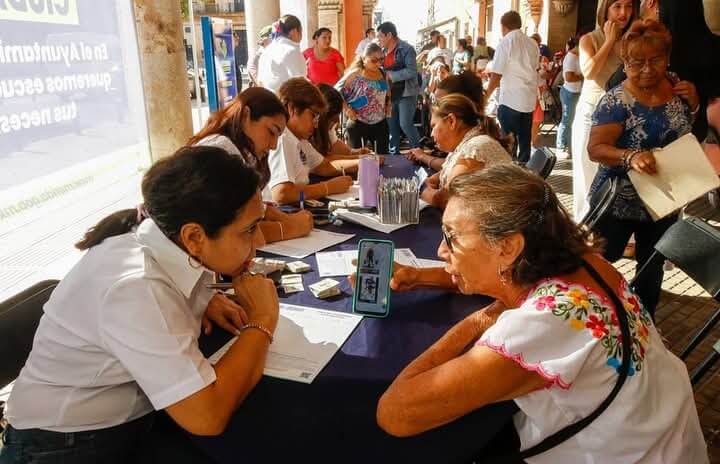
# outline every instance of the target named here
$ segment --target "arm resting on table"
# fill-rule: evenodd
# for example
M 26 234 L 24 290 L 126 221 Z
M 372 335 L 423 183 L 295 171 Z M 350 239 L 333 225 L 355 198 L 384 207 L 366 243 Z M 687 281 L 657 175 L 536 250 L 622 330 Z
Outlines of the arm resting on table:
M 451 422 L 470 412 L 488 404 L 519 397 L 547 385 L 547 381 L 535 372 L 527 370 L 514 361 L 507 359 L 483 346 L 476 346 L 463 353 L 466 347 L 479 338 L 482 333 L 494 323 L 502 309 L 501 303 L 494 303 L 485 309 L 472 314 L 449 330 L 444 336 L 403 370 L 380 399 L 376 414 L 379 426 L 389 434 L 401 437 L 415 435 Z M 492 377 L 492 382 L 481 381 Z

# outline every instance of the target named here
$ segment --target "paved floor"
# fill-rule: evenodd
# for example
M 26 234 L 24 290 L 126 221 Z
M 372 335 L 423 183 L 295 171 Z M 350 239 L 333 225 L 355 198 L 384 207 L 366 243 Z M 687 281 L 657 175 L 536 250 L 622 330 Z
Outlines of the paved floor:
M 686 344 L 689 339 L 720 306 L 720 303 L 712 299 L 706 292 L 684 273 L 677 268 L 665 273 L 661 298 L 656 314 L 656 324 L 672 351 L 678 354 Z M 712 463 L 720 463 L 720 364 L 706 374 L 704 378 L 695 388 L 695 396 L 696 404 L 708 446 Z M 555 168 L 548 179 L 566 208 L 571 209 L 572 203 L 572 169 L 570 160 L 559 160 Z M 689 206 L 685 213 L 706 219 L 716 227 L 720 227 L 720 210 L 711 207 L 707 199 L 702 198 Z M 710 352 L 713 343 L 720 339 L 720 325 L 719 323 L 702 344 L 685 360 L 690 371 Z M 633 277 L 635 269 L 635 261 L 622 259 L 615 264 L 628 279 Z

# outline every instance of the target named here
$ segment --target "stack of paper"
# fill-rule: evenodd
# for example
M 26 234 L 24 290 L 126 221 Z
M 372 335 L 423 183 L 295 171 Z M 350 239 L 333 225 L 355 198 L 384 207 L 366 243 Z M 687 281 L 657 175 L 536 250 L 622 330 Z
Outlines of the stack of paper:
M 316 298 L 322 299 L 332 297 L 340 294 L 339 282 L 332 279 L 324 279 L 309 286 L 310 290 Z
M 377 214 L 371 213 L 361 213 L 341 208 L 334 211 L 334 214 L 341 219 L 346 220 L 383 233 L 391 233 L 404 227 L 406 227 L 411 224 L 385 224 L 381 223 Z M 419 206 L 420 212 L 430 204 L 422 200 L 419 200 Z
M 344 250 L 342 251 L 320 252 L 316 254 L 316 258 L 320 277 L 347 276 L 355 273 L 355 266 L 351 263 L 358 258 L 358 250 Z M 429 268 L 442 267 L 446 264 L 441 261 L 417 258 L 413 252 L 407 248 L 397 248 L 394 254 L 394 261 L 400 264 L 420 268 Z
M 265 365 L 264 374 L 272 377 L 310 384 L 328 363 L 361 321 L 362 317 L 357 315 L 280 303 L 280 316 L 274 336 L 274 341 L 270 346 Z M 237 339 L 234 338 L 209 358 L 212 364 L 217 363 Z
M 316 252 L 343 242 L 355 236 L 352 234 L 343 234 L 326 231 L 318 229 L 313 229 L 308 236 L 274 243 L 266 245 L 259 250 L 274 254 L 291 257 L 297 259 L 302 259 Z
M 280 270 L 284 269 L 286 265 L 285 261 L 281 260 L 271 259 L 267 259 L 260 257 L 255 257 L 251 262 L 248 271 L 252 274 L 258 274 L 267 275 Z
M 296 261 L 285 264 L 286 269 L 293 273 L 302 273 L 307 272 L 311 270 L 311 266 L 303 261 Z
M 651 175 L 629 171 L 628 176 L 651 216 L 656 220 L 664 217 L 676 211 L 695 199 L 712 190 L 720 187 L 720 180 L 714 170 L 697 140 L 692 134 L 688 134 L 661 149 L 652 150 L 656 160 L 657 174 Z
M 347 192 L 338 194 L 332 194 L 325 197 L 328 199 L 334 201 L 339 201 L 348 200 L 359 199 L 359 186 L 356 180 Z
M 283 289 L 286 294 L 300 292 L 304 291 L 304 288 L 302 280 L 302 276 L 299 274 L 288 274 L 282 276 L 280 283 Z

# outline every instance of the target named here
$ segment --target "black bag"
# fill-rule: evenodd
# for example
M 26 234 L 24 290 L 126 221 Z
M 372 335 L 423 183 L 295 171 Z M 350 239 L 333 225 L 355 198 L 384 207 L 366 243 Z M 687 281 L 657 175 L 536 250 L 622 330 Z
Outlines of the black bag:
M 617 381 L 613 389 L 605 400 L 589 415 L 549 436 L 536 445 L 515 455 L 507 456 L 497 459 L 492 459 L 488 462 L 497 463 L 520 462 L 524 459 L 538 455 L 547 451 L 562 443 L 580 432 L 604 412 L 618 394 L 628 376 L 632 354 L 631 338 L 628 317 L 623 304 L 615 293 L 595 269 L 588 262 L 583 262 L 583 267 L 590 275 L 604 290 L 615 306 L 615 312 L 619 322 L 622 336 L 622 360 Z

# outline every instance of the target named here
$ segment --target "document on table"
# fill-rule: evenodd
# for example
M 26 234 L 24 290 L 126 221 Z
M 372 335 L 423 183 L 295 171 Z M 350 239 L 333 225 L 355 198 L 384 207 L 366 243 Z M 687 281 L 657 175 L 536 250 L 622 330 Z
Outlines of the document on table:
M 358 250 L 341 250 L 343 251 L 320 252 L 316 254 L 319 277 L 328 277 L 347 276 L 355 272 L 355 267 L 351 262 L 357 258 L 358 254 Z M 422 268 L 443 267 L 445 263 L 441 261 L 417 258 L 411 249 L 407 248 L 395 248 L 394 261 L 400 264 L 415 267 Z
M 280 304 L 280 317 L 274 336 L 274 340 L 269 349 L 264 372 L 266 376 L 310 384 L 328 363 L 354 330 L 362 319 L 359 315 L 286 304 Z M 227 352 L 235 341 L 235 337 L 210 357 L 209 361 L 214 365 Z
M 340 218 L 363 226 L 367 228 L 388 234 L 412 224 L 385 224 L 381 223 L 377 214 L 373 213 L 362 213 L 354 211 L 350 211 L 344 208 L 335 210 L 335 215 Z M 430 204 L 420 199 L 419 204 L 420 212 Z
M 354 234 L 344 234 L 326 231 L 314 228 L 308 236 L 284 241 L 277 242 L 263 246 L 260 250 L 266 252 L 278 255 L 301 259 L 319 251 L 324 249 L 346 241 L 354 237 Z
M 657 220 L 666 216 L 706 193 L 720 186 L 720 180 L 697 140 L 692 134 L 688 134 L 661 149 L 653 150 L 658 172 L 654 175 L 649 175 L 632 171 L 628 172 L 629 178 L 653 219 Z
M 347 192 L 337 194 L 327 195 L 326 198 L 332 201 L 336 201 L 353 200 L 359 199 L 359 186 L 357 180 L 350 188 Z

